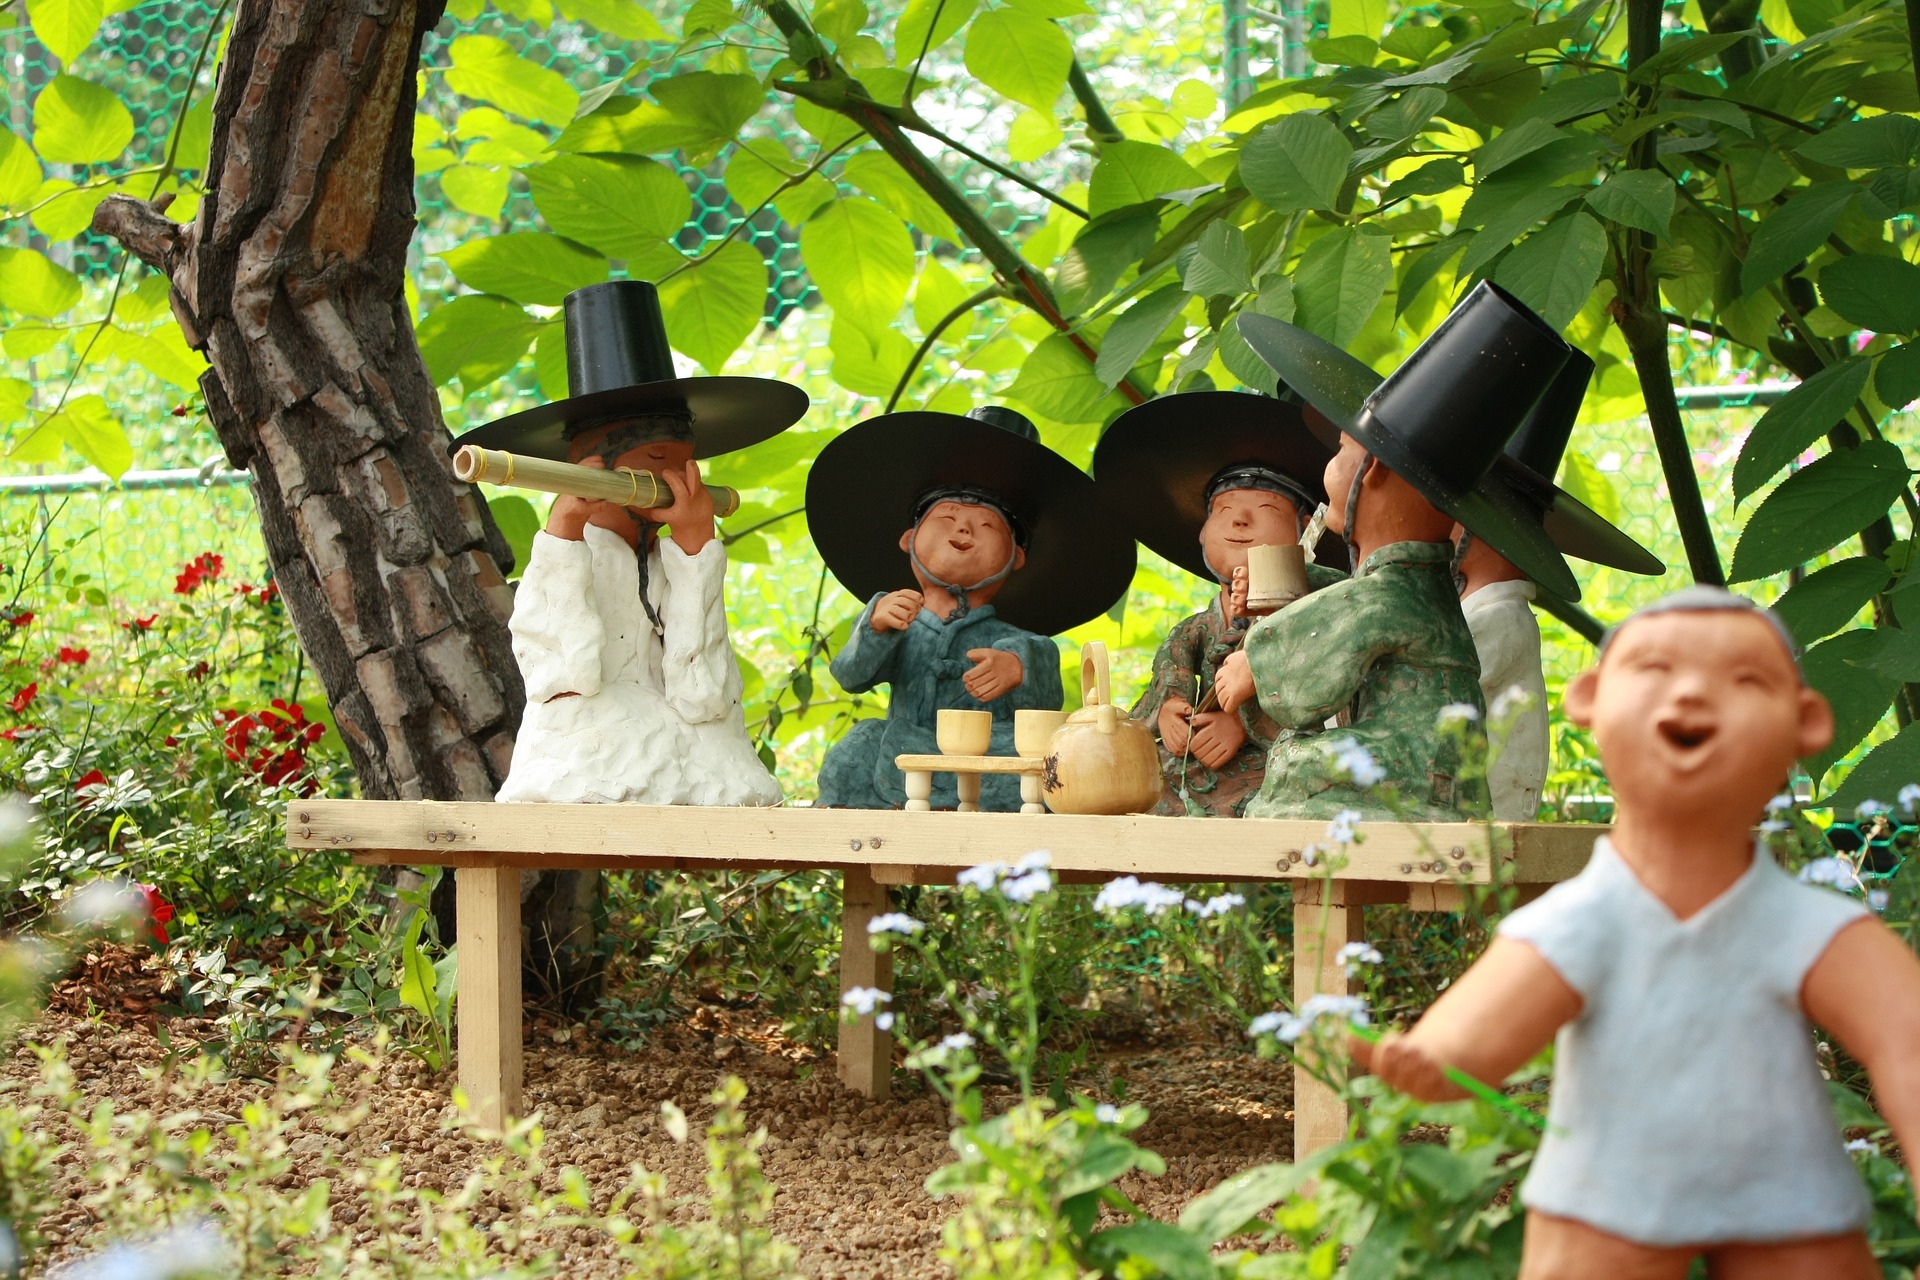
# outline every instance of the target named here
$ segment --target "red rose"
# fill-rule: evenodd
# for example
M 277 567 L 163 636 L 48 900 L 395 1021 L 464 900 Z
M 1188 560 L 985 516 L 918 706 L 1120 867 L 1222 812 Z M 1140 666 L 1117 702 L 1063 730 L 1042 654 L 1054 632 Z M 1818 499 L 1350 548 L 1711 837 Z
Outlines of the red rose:
M 80 799 L 83 804 L 89 803 L 92 797 L 82 794 L 92 788 L 108 786 L 109 780 L 103 772 L 97 768 L 90 771 L 75 781 L 74 786 L 76 797 Z
M 9 625 L 16 628 L 28 625 L 34 620 L 35 613 L 31 611 L 24 611 L 6 618 Z
M 38 732 L 38 727 L 34 725 L 19 725 L 0 731 L 0 740 L 14 742 Z
M 154 941 L 161 945 L 168 945 L 170 941 L 165 925 L 174 919 L 176 909 L 165 900 L 155 886 L 142 883 L 135 886 L 143 898 L 149 916 L 149 931 Z
M 85 648 L 77 648 L 63 645 L 58 649 L 57 658 L 58 662 L 76 665 L 83 665 L 90 659 L 90 651 Z
M 224 569 L 224 559 L 221 555 L 210 552 L 203 552 L 188 563 L 176 577 L 175 594 L 193 594 L 201 586 L 222 576 Z
M 158 613 L 144 617 L 135 617 L 123 624 L 123 628 L 133 632 L 144 632 L 150 630 L 158 619 Z
M 18 691 L 8 702 L 9 709 L 17 714 L 23 712 L 34 700 L 37 695 L 38 689 L 38 682 L 33 682 Z

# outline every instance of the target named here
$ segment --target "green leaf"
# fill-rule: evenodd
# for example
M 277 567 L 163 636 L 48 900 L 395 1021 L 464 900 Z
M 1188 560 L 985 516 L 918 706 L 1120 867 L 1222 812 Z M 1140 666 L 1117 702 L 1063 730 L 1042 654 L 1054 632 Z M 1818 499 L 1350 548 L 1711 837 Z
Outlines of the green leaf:
M 1920 161 L 1920 121 L 1903 114 L 1887 114 L 1863 120 L 1848 121 L 1828 128 L 1799 146 L 1796 153 L 1809 160 L 1836 168 L 1852 170 L 1909 167 Z
M 858 153 L 847 161 L 843 173 L 844 179 L 875 198 L 882 206 L 903 214 L 911 225 L 929 236 L 940 237 L 957 244 L 962 240 L 951 219 L 924 188 L 912 180 L 894 160 L 883 152 L 875 150 Z
M 914 270 L 914 245 L 901 218 L 868 199 L 852 197 L 832 201 L 801 229 L 801 254 L 821 295 L 834 310 L 860 326 L 878 333 L 893 324 L 903 307 Z
M 1870 800 L 1892 805 L 1906 786 L 1920 780 L 1920 723 L 1912 723 L 1899 730 L 1895 736 L 1876 745 L 1853 769 L 1842 783 L 1822 803 L 1831 804 L 1837 812 L 1844 813 Z
M 671 37 L 658 20 L 635 0 L 555 0 L 556 6 L 562 14 L 622 40 L 635 41 L 668 41 Z
M 1041 111 L 1050 111 L 1065 87 L 1073 55 L 1069 39 L 1054 22 L 1010 9 L 995 9 L 982 14 L 973 22 L 966 41 L 965 66 L 978 80 L 1015 101 Z
M 539 326 L 521 307 L 496 296 L 461 295 L 437 307 L 416 325 L 416 337 L 423 359 L 436 386 L 458 377 L 467 390 L 476 389 L 511 371 L 525 354 Z
M 94 211 L 113 191 L 112 185 L 104 184 L 80 188 L 61 180 L 48 180 L 29 203 L 37 206 L 30 218 L 32 225 L 52 241 L 70 240 L 88 228 Z
M 29 145 L 4 127 L 0 127 L 0 209 L 11 207 L 17 208 L 30 204 L 44 177 L 42 166 Z
M 579 95 L 562 75 L 516 53 L 509 43 L 491 36 L 463 35 L 452 40 L 449 51 L 451 65 L 444 74 L 448 85 L 463 96 L 492 104 L 509 113 L 527 119 L 558 126 L 571 122 L 579 105 Z
M 1336 229 L 1314 241 L 1304 252 L 1294 276 L 1297 316 L 1294 323 L 1344 348 L 1357 337 L 1393 279 L 1389 233 L 1369 224 Z
M 1346 36 L 1358 36 L 1377 41 L 1381 38 L 1388 19 L 1388 6 L 1385 0 L 1329 0 L 1328 36 L 1336 39 Z
M 1607 252 L 1606 234 L 1598 221 L 1582 211 L 1557 220 L 1524 241 L 1502 260 L 1494 279 L 1535 310 L 1556 330 L 1565 328 L 1586 303 L 1597 280 Z
M 1089 212 L 1096 218 L 1123 208 L 1151 200 L 1169 192 L 1204 185 L 1206 180 L 1195 168 L 1166 147 L 1134 141 L 1122 141 L 1105 145 L 1092 174 L 1089 193 Z
M 22 314 L 50 319 L 60 316 L 80 300 L 82 290 L 78 277 L 72 272 L 54 263 L 37 250 L 0 247 L 0 307 Z
M 1279 118 L 1246 140 L 1241 149 L 1240 175 L 1249 192 L 1279 214 L 1306 209 L 1330 209 L 1335 204 L 1353 154 L 1353 146 L 1328 117 L 1313 112 L 1298 112 Z
M 1011 7 L 1038 17 L 1053 19 L 1089 15 L 1095 11 L 1084 0 L 1007 0 Z
M 108 89 L 64 73 L 54 78 L 35 100 L 33 144 L 42 160 L 70 164 L 104 163 L 118 159 L 134 136 L 135 127 L 132 115 L 118 97 Z
M 1465 170 L 1458 160 L 1442 159 L 1429 162 L 1389 185 L 1381 197 L 1385 203 L 1415 195 L 1436 195 L 1453 189 L 1465 183 Z
M 1461 1203 L 1472 1194 L 1478 1181 L 1473 1167 L 1466 1159 L 1443 1146 L 1432 1144 L 1410 1144 L 1402 1150 L 1403 1168 L 1409 1178 L 1432 1189 L 1440 1203 Z
M 630 95 L 615 96 L 569 125 L 552 144 L 555 151 L 579 153 L 622 153 L 645 155 L 662 153 L 682 147 L 695 147 L 703 141 L 703 133 L 698 124 L 681 119 L 657 103 Z
M 1829 263 L 1820 270 L 1819 284 L 1822 300 L 1845 320 L 1878 333 L 1910 334 L 1920 329 L 1920 267 L 1901 259 L 1880 255 L 1854 254 Z
M 1189 1203 L 1179 1215 L 1179 1228 L 1211 1246 L 1237 1233 L 1273 1205 L 1289 1196 L 1301 1182 L 1315 1174 L 1335 1148 L 1330 1148 L 1300 1164 L 1278 1163 L 1257 1166 L 1227 1178 L 1224 1182 Z
M 832 375 L 837 384 L 856 394 L 882 399 L 890 396 L 913 357 L 914 344 L 899 332 L 889 329 L 875 334 L 836 315 L 831 327 L 828 344 L 833 356 Z
M 909 0 L 895 29 L 895 65 L 907 69 L 924 54 L 936 50 L 964 26 L 978 7 L 978 0 Z
M 1650 83 L 1663 76 L 1716 56 L 1726 49 L 1752 37 L 1752 31 L 1731 32 L 1680 36 L 1667 39 L 1659 51 L 1633 71 L 1629 79 L 1636 83 Z
M 404 935 L 401 948 L 402 976 L 399 992 L 401 1002 L 427 1018 L 433 1018 L 437 1007 L 436 973 L 420 946 L 420 939 L 428 913 L 417 909 Z
M 534 535 L 541 530 L 541 522 L 531 502 L 521 495 L 498 493 L 487 499 L 487 505 L 496 524 L 509 547 L 514 559 L 514 571 L 507 576 L 517 576 L 517 571 L 523 571 L 530 557 Z
M 1618 525 L 1622 520 L 1622 504 L 1618 488 L 1612 478 L 1596 466 L 1579 450 L 1571 450 L 1564 455 L 1559 483 L 1570 495 L 1609 522 Z
M 1741 270 L 1741 293 L 1751 293 L 1775 282 L 1821 246 L 1837 225 L 1847 205 L 1860 190 L 1854 182 L 1836 181 L 1818 184 L 1796 194 L 1761 221 L 1750 242 Z
M 1092 366 L 1064 334 L 1053 334 L 1036 346 L 1005 394 L 1026 404 L 1037 414 L 1063 424 L 1102 422 L 1117 398 L 1096 375 Z
M 1057 267 L 1055 281 L 1061 306 L 1071 313 L 1106 295 L 1130 267 L 1139 262 L 1157 241 L 1159 220 L 1152 208 L 1138 206 L 1096 219 L 1081 231 Z
M 1505 167 L 1569 135 L 1565 131 L 1542 119 L 1532 118 L 1521 121 L 1514 127 L 1498 133 L 1475 153 L 1474 162 L 1477 179 L 1484 180 Z
M 747 139 L 733 151 L 726 163 L 724 179 L 728 194 L 743 212 L 750 213 L 758 208 L 788 181 L 799 176 L 803 169 L 780 144 L 768 139 Z
M 64 64 L 70 64 L 91 43 L 103 20 L 105 9 L 102 0 L 27 0 L 25 9 L 35 37 Z
M 1226 294 L 1239 295 L 1252 290 L 1245 235 L 1240 228 L 1223 221 L 1216 221 L 1208 226 L 1192 246 L 1189 254 L 1183 254 L 1182 284 L 1188 292 L 1204 297 Z
M 766 300 L 767 267 L 757 248 L 739 239 L 726 244 L 712 256 L 659 283 L 662 310 L 672 318 L 668 331 L 672 345 L 716 375 L 761 319 Z
M 0 377 L 0 424 L 9 424 L 23 419 L 28 416 L 33 390 L 32 384 L 23 379 L 8 377 Z
M 180 121 L 174 162 L 177 168 L 197 172 L 204 170 L 209 162 L 211 139 L 211 116 L 212 94 L 206 94 L 195 102 Z
M 498 218 L 508 195 L 509 173 L 504 169 L 478 165 L 458 164 L 442 170 L 439 177 L 443 194 L 455 208 L 491 221 Z
M 1804 763 L 1812 777 L 1818 780 L 1833 763 L 1852 750 L 1882 718 L 1898 692 L 1900 682 L 1873 669 L 1870 662 L 1889 642 L 1873 628 L 1860 628 L 1840 633 L 1812 647 L 1802 658 L 1802 670 L 1807 683 L 1823 694 L 1832 706 L 1836 724 L 1833 744 Z
M 1054 150 L 1064 142 L 1065 134 L 1052 117 L 1042 112 L 1024 110 L 1014 120 L 1008 139 L 1008 150 L 1010 158 L 1017 163 L 1029 163 Z
M 1457 271 L 1462 276 L 1469 276 L 1512 245 L 1525 233 L 1572 201 L 1581 198 L 1589 188 L 1581 186 L 1543 186 L 1502 182 L 1480 185 L 1463 209 L 1460 221 L 1463 226 L 1468 224 L 1473 214 L 1482 212 L 1489 207 L 1481 202 L 1482 194 L 1492 190 L 1509 198 L 1498 204 L 1469 244 Z
M 1888 351 L 1879 358 L 1876 375 L 1876 388 L 1882 400 L 1890 407 L 1901 408 L 1920 398 L 1920 343 L 1908 343 Z
M 41 430 L 43 434 L 59 439 L 99 470 L 111 478 L 117 479 L 131 467 L 133 456 L 130 441 L 103 397 L 95 393 L 70 398 L 64 407 L 47 421 Z
M 1736 503 L 1744 501 L 1813 444 L 1823 438 L 1848 413 L 1865 386 L 1872 365 L 1868 358 L 1857 356 L 1827 368 L 1791 389 L 1763 415 L 1745 442 L 1733 469 L 1732 482 Z
M 1125 1260 L 1136 1259 L 1152 1267 L 1153 1273 L 1171 1280 L 1214 1280 L 1216 1273 L 1208 1245 L 1174 1226 L 1149 1219 L 1095 1232 L 1089 1243 L 1089 1252 L 1103 1263 L 1102 1274 L 1119 1274 L 1118 1267 Z M 1127 1274 L 1144 1273 L 1129 1267 Z
M 1454 232 L 1431 247 L 1412 255 L 1404 265 L 1404 271 L 1397 292 L 1395 307 L 1396 318 L 1414 302 L 1452 258 L 1458 255 L 1474 237 L 1474 232 Z
M 765 90 L 754 76 L 700 71 L 652 81 L 648 90 L 677 120 L 689 123 L 697 129 L 702 143 L 716 145 L 732 141 L 743 126 L 765 102 Z
M 439 255 L 462 283 L 479 292 L 498 294 L 516 302 L 557 307 L 569 292 L 607 279 L 607 261 L 546 232 L 514 232 L 467 242 Z
M 1310 41 L 1308 51 L 1313 61 L 1328 66 L 1371 67 L 1376 59 L 1379 46 L 1375 40 L 1359 35 L 1348 35 L 1342 37 Z
M 525 171 L 533 200 L 549 226 L 557 233 L 596 249 L 610 257 L 624 259 L 647 255 L 680 232 L 692 213 L 692 196 L 680 175 L 662 164 L 638 157 L 563 155 Z
M 690 39 L 701 32 L 724 33 L 735 24 L 735 14 L 730 0 L 693 0 L 682 15 L 682 39 Z
M 560 400 L 569 396 L 570 391 L 564 327 L 559 321 L 540 325 L 534 344 L 534 363 L 536 378 L 542 395 L 549 400 Z
M 1613 174 L 1586 195 L 1588 205 L 1602 217 L 1618 225 L 1644 230 L 1663 240 L 1668 238 L 1677 196 L 1673 180 L 1664 174 L 1648 170 L 1623 170 Z
M 1094 373 L 1100 382 L 1111 388 L 1124 378 L 1161 336 L 1185 306 L 1187 294 L 1179 285 L 1168 285 L 1140 299 L 1114 321 L 1101 342 Z
M 1908 468 L 1898 446 L 1885 441 L 1869 441 L 1855 448 L 1829 454 L 1791 476 L 1761 503 L 1747 522 L 1737 545 L 1729 580 L 1739 582 L 1788 571 L 1840 543 L 1886 513 L 1909 482 Z
M 1788 589 L 1771 607 L 1803 648 L 1849 624 L 1889 582 L 1892 576 L 1885 562 L 1873 557 L 1857 556 L 1823 567 Z

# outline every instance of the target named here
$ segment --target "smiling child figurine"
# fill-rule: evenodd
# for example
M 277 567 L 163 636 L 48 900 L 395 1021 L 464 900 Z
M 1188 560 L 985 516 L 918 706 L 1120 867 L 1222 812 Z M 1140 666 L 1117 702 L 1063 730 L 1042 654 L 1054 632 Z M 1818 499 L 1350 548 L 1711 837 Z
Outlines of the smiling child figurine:
M 1425 1100 L 1463 1096 L 1441 1075 L 1449 1067 L 1496 1086 L 1558 1036 L 1548 1130 L 1520 1194 L 1528 1209 L 1522 1279 L 1591 1280 L 1624 1276 L 1681 1280 L 1700 1256 L 1713 1276 L 1752 1280 L 1867 1280 L 1881 1276 L 1864 1234 L 1870 1202 L 1842 1143 L 1808 1027 L 1816 1024 L 1869 1071 L 1876 1102 L 1906 1152 L 1920 1149 L 1920 963 L 1910 948 L 1852 898 L 1792 879 L 1753 835 L 1770 797 L 1785 789 L 1793 763 L 1828 746 L 1835 723 L 1825 698 L 1804 683 L 1787 630 L 1772 614 L 1722 589 L 1694 587 L 1638 611 L 1603 640 L 1597 665 L 1567 686 L 1566 716 L 1592 731 L 1617 802 L 1617 818 L 1581 874 L 1507 917 L 1486 954 L 1407 1032 L 1354 1048 L 1358 1061 L 1390 1084 Z
M 1250 392 L 1204 391 L 1157 398 L 1124 413 L 1104 433 L 1093 457 L 1095 477 L 1140 543 L 1220 589 L 1208 607 L 1176 624 L 1154 657 L 1152 682 L 1131 711 L 1158 738 L 1163 782 L 1158 815 L 1238 817 L 1260 788 L 1268 753 L 1281 729 L 1253 703 L 1232 711 L 1207 706 L 1220 665 L 1240 646 L 1253 619 L 1244 606 L 1248 554 L 1254 546 L 1297 545 L 1312 512 L 1324 499 L 1322 473 L 1334 450 L 1309 431 L 1299 406 Z M 1320 588 L 1345 577 L 1339 570 L 1308 564 L 1309 587 Z M 1321 549 L 1343 559 L 1338 538 L 1326 538 Z
M 904 777 L 894 761 L 901 754 L 937 754 L 936 713 L 943 708 L 992 712 L 991 755 L 1012 755 L 1015 709 L 1058 710 L 1064 702 L 1058 646 L 1048 637 L 1101 615 L 1123 595 L 1134 573 L 1134 544 L 1104 507 L 1091 478 L 1042 444 L 1033 423 L 1011 409 L 987 406 L 962 416 L 925 410 L 870 418 L 846 430 L 823 449 L 808 475 L 807 506 L 809 528 L 824 562 L 849 592 L 868 601 L 829 668 L 845 690 L 855 694 L 890 685 L 886 719 L 860 721 L 829 750 L 820 772 L 820 806 L 897 809 L 905 805 Z M 1018 811 L 1022 805 L 1016 776 L 983 777 L 979 804 L 983 810 Z M 952 774 L 936 774 L 930 805 L 952 810 L 959 802 Z

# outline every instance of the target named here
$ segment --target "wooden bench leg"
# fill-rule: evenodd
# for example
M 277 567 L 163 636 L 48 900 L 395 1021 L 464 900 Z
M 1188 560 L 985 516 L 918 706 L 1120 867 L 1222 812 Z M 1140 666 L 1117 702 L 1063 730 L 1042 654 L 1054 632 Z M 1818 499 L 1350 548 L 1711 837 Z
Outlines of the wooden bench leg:
M 1348 904 L 1338 885 L 1330 896 L 1319 882 L 1294 881 L 1294 994 L 1296 1010 L 1315 994 L 1342 995 L 1349 993 L 1345 967 L 1336 957 L 1345 944 L 1363 939 L 1363 907 Z M 1294 1072 L 1294 1157 L 1296 1162 L 1346 1138 L 1348 1113 L 1338 1095 L 1297 1065 Z
M 869 867 L 849 866 L 843 874 L 843 934 L 840 964 L 842 993 L 854 987 L 867 987 L 892 992 L 893 952 L 876 952 L 871 946 L 867 922 L 890 909 L 889 889 L 875 880 Z M 878 1101 L 890 1097 L 892 1034 L 879 1029 L 871 1016 L 840 1023 L 838 1046 L 838 1073 L 842 1084 Z
M 522 955 L 519 868 L 462 868 L 457 870 L 458 1014 L 458 1078 L 481 1125 L 502 1130 L 511 1119 L 522 1115 Z
M 903 780 L 904 791 L 907 797 L 906 810 L 923 812 L 931 810 L 930 800 L 932 788 L 933 774 L 929 771 L 904 771 Z
M 982 780 L 980 774 L 968 773 L 956 774 L 957 812 L 979 812 Z

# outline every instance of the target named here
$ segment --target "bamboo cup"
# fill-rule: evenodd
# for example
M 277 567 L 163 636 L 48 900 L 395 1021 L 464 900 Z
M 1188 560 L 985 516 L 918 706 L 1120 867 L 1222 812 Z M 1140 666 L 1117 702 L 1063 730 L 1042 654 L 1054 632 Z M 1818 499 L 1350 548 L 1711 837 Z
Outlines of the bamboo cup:
M 624 468 L 606 471 L 467 444 L 455 452 L 452 465 L 457 479 L 612 502 L 640 510 L 663 508 L 672 505 L 674 495 L 666 483 L 651 472 Z M 739 509 L 741 495 L 729 486 L 705 485 L 718 517 L 729 516 Z
M 980 756 L 987 754 L 991 744 L 993 717 L 991 712 L 955 709 L 940 709 L 936 715 L 936 742 L 943 754 Z
M 1068 712 L 1031 709 L 1019 709 L 1014 712 L 1015 753 L 1024 758 L 1042 758 L 1047 754 L 1052 735 L 1066 722 Z
M 1247 560 L 1248 578 L 1247 608 L 1251 611 L 1273 611 L 1306 595 L 1308 587 L 1305 572 L 1305 549 L 1296 544 L 1249 547 Z

